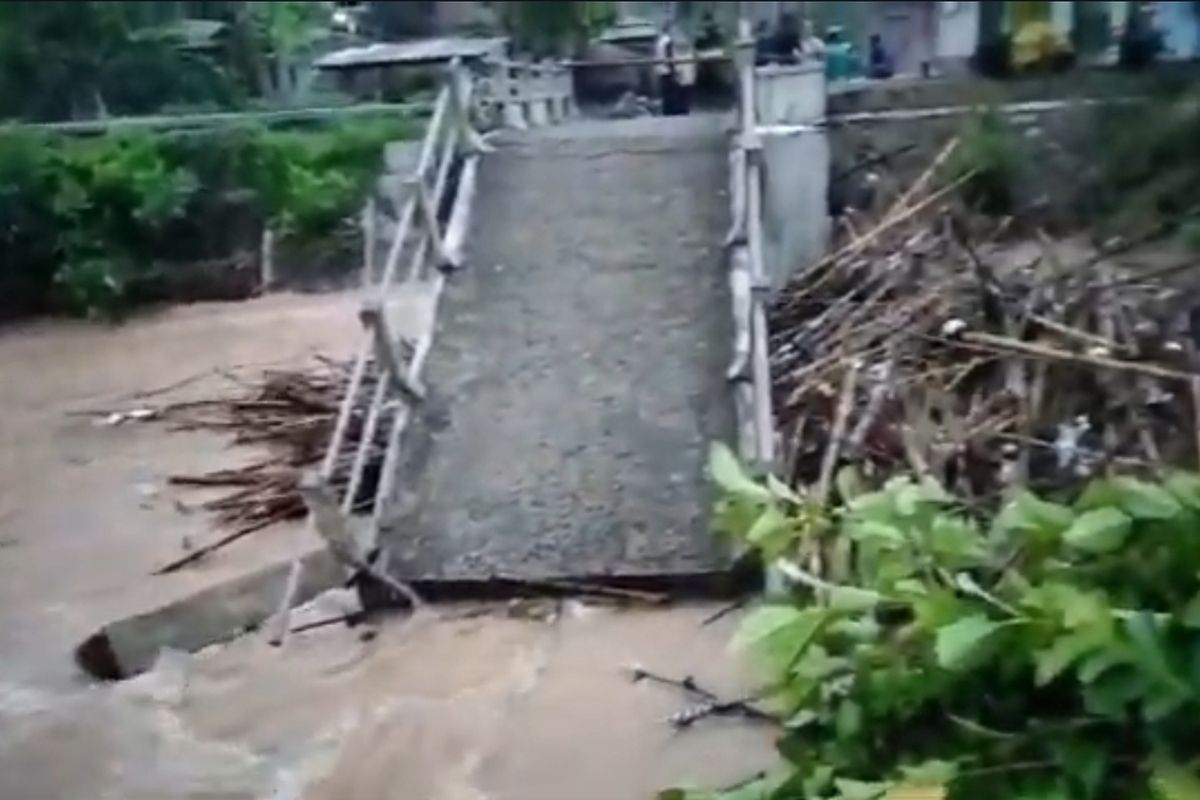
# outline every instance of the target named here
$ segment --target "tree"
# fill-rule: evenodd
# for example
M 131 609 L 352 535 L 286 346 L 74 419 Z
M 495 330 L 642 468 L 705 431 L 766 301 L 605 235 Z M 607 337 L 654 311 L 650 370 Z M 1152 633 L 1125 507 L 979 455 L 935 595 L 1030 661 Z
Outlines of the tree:
M 536 56 L 563 56 L 581 47 L 595 33 L 611 24 L 616 19 L 615 2 L 572 2 L 527 0 L 497 3 L 502 24 L 512 37 L 518 48 L 531 52 Z
M 262 3 L 247 3 L 262 38 L 267 44 L 271 55 L 272 71 L 272 89 L 276 96 L 287 97 L 294 91 L 296 82 L 295 74 L 297 57 L 328 33 L 331 14 L 328 4 L 319 2 L 266 2 Z
M 210 61 L 199 55 L 183 53 L 169 37 L 154 33 L 162 23 L 180 12 L 177 3 L 94 2 L 0 3 L 0 116 L 45 120 L 105 117 L 111 111 L 118 113 L 143 113 L 172 102 L 196 102 L 228 96 L 226 83 Z
M 24 113 L 37 117 L 69 116 L 73 118 L 105 115 L 107 110 L 101 90 L 104 66 L 129 40 L 122 3 L 52 1 L 36 3 L 0 3 L 0 69 L 4 80 L 2 101 L 6 114 Z

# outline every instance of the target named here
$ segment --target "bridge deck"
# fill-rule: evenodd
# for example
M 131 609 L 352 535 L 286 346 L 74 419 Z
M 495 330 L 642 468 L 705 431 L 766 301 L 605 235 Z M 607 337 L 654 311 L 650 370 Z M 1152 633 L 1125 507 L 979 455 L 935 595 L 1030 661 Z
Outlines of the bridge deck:
M 727 120 L 721 116 L 583 123 L 507 135 L 482 160 L 467 267 L 447 285 L 428 371 L 429 398 L 405 448 L 402 501 L 381 532 L 396 575 L 411 580 L 482 581 L 498 575 L 538 579 L 603 576 L 686 577 L 724 573 L 730 563 L 727 551 L 707 529 L 710 498 L 703 473 L 708 441 L 731 433 L 731 397 L 722 376 L 729 356 L 731 322 L 722 244 L 728 223 Z

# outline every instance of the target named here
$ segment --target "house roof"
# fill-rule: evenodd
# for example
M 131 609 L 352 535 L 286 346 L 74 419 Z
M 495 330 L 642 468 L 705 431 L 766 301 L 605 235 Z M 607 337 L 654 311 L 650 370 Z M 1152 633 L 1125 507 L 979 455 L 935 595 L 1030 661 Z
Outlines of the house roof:
M 595 37 L 596 41 L 608 43 L 617 43 L 657 38 L 660 27 L 650 20 L 635 18 L 628 18 L 618 22 L 605 30 Z
M 189 49 L 202 49 L 214 46 L 221 35 L 225 33 L 228 25 L 221 21 L 191 18 L 183 18 L 163 29 L 165 33 L 179 39 L 183 47 Z
M 324 55 L 315 62 L 316 68 L 328 70 L 353 69 L 394 65 L 439 63 L 449 61 L 454 58 L 473 59 L 501 50 L 507 40 L 502 37 L 440 37 L 403 42 L 374 43 L 370 45 L 346 48 Z

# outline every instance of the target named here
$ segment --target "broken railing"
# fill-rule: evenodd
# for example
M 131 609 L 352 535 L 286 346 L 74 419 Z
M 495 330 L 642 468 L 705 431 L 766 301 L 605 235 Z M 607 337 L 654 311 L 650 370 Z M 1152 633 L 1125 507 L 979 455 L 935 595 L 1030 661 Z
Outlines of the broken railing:
M 301 488 L 314 527 L 338 559 L 353 570 L 364 570 L 415 604 L 417 598 L 407 587 L 388 576 L 386 564 L 376 560 L 379 529 L 395 499 L 404 432 L 426 395 L 421 375 L 433 343 L 437 306 L 449 271 L 461 265 L 479 159 L 487 147 L 474 125 L 478 122 L 521 128 L 557 122 L 575 112 L 566 71 L 548 64 L 482 63 L 479 76 L 455 59 L 437 97 L 414 169 L 393 201 L 399 213 L 383 264 L 375 265 L 376 203 L 368 202 L 363 222 L 365 298 L 359 314 L 363 333 L 327 451 L 318 469 L 303 480 Z M 427 305 L 419 334 L 412 340 L 400 336 L 392 311 L 402 292 L 421 295 Z M 293 564 L 270 639 L 278 644 L 285 638 L 289 609 L 296 597 L 301 568 L 299 559 Z M 354 529 L 352 517 L 365 523 Z
M 764 263 L 762 196 L 763 176 L 762 142 L 759 135 L 755 97 L 754 43 L 744 20 L 737 45 L 738 97 L 738 123 L 730 158 L 731 202 L 731 229 L 727 240 L 730 268 L 729 274 L 734 318 L 734 356 L 727 375 L 733 386 L 738 429 L 738 448 L 742 458 L 763 468 L 770 468 L 775 459 L 775 438 L 772 406 L 766 311 L 769 286 Z
M 576 111 L 571 73 L 565 65 L 548 62 L 523 63 L 508 61 L 490 61 L 483 64 L 484 73 L 476 81 L 476 103 L 482 119 L 490 119 L 506 128 L 521 129 L 554 124 L 574 115 Z

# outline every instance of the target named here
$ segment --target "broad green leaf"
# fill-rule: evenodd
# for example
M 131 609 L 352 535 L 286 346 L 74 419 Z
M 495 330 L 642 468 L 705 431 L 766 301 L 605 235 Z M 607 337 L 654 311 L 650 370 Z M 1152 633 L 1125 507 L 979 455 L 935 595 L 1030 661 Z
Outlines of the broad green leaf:
M 793 489 L 782 481 L 772 473 L 768 473 L 766 477 L 767 487 L 771 493 L 775 498 L 792 504 L 798 506 L 804 504 L 804 499 Z
M 1180 620 L 1183 625 L 1192 628 L 1200 628 L 1200 593 L 1196 593 L 1180 613 Z
M 941 786 L 950 783 L 958 775 L 958 766 L 955 762 L 940 760 L 929 760 L 918 764 L 901 767 L 904 784 Z
M 978 557 L 983 553 L 982 542 L 978 528 L 973 522 L 965 518 L 949 514 L 937 514 L 928 530 L 927 541 L 929 547 L 935 555 L 958 560 L 970 560 Z
M 753 778 L 737 786 L 721 791 L 701 790 L 674 788 L 659 792 L 656 796 L 656 800 L 770 800 L 785 780 L 779 776 L 764 776 Z
M 745 618 L 734 637 L 730 646 L 737 650 L 753 652 L 772 676 L 787 672 L 802 655 L 832 617 L 828 610 L 815 607 L 802 610 L 790 605 L 767 605 L 758 608 Z
M 722 792 L 714 796 L 714 800 L 770 800 L 775 794 L 783 779 L 777 776 L 767 776 L 752 781 L 734 789 Z
M 1167 490 L 1157 485 L 1126 476 L 1111 478 L 1111 483 L 1117 494 L 1119 506 L 1130 516 L 1135 519 L 1170 519 L 1183 511 L 1180 502 Z
M 852 700 L 848 699 L 843 699 L 838 706 L 835 718 L 835 730 L 838 738 L 845 741 L 851 741 L 861 733 L 863 716 L 861 706 Z
M 817 765 L 812 769 L 811 773 L 803 782 L 804 797 L 813 797 L 826 795 L 833 785 L 834 770 L 827 765 Z
M 1189 699 L 1186 694 L 1167 688 L 1162 688 L 1151 690 L 1144 699 L 1142 707 L 1142 714 L 1147 721 L 1153 723 L 1166 718 L 1182 707 Z
M 1041 499 L 1027 490 L 1022 490 L 1004 506 L 997 518 L 996 526 L 1002 530 L 1010 530 L 1039 533 L 1046 535 L 1057 535 L 1069 527 L 1074 520 L 1075 514 L 1069 507 Z
M 856 617 L 849 617 L 831 622 L 828 626 L 829 633 L 844 636 L 852 641 L 865 642 L 877 640 L 884 629 L 871 615 L 860 615 Z
M 1067 544 L 1079 550 L 1094 553 L 1103 553 L 1112 551 L 1121 545 L 1129 534 L 1131 518 L 1117 508 L 1105 507 L 1085 512 L 1079 516 L 1065 532 L 1062 537 Z
M 1069 583 L 1053 582 L 1039 586 L 1028 592 L 1023 599 L 1024 605 L 1035 608 L 1048 615 L 1059 618 L 1064 626 L 1071 629 L 1083 626 L 1102 626 L 1106 629 L 1111 629 L 1112 617 L 1103 592 L 1094 591 L 1084 591 Z
M 773 558 L 787 549 L 795 538 L 795 522 L 774 504 L 766 505 L 745 536 L 747 542 L 761 550 L 768 559 Z
M 1103 632 L 1090 629 L 1082 629 L 1056 639 L 1052 646 L 1035 654 L 1035 663 L 1036 667 L 1035 678 L 1037 685 L 1044 686 L 1052 681 L 1083 656 L 1103 645 L 1108 638 Z
M 979 650 L 989 636 L 999 628 L 1001 624 L 992 621 L 982 614 L 976 614 L 958 620 L 937 630 L 935 648 L 938 664 L 947 669 L 959 669 L 966 665 Z
M 870 782 L 838 778 L 833 781 L 840 800 L 874 800 L 883 796 L 890 787 L 890 783 Z
M 1173 762 L 1159 761 L 1152 765 L 1149 781 L 1155 800 L 1200 800 L 1200 777 L 1193 771 Z
M 731 494 L 763 502 L 768 502 L 772 498 L 769 489 L 752 479 L 745 471 L 729 447 L 721 442 L 714 442 L 710 449 L 708 465 L 709 473 L 714 482 L 725 491 Z
M 830 608 L 841 611 L 853 612 L 867 610 L 875 607 L 882 599 L 879 593 L 850 586 L 837 586 L 829 592 L 828 601 Z
M 903 517 L 911 517 L 915 515 L 922 501 L 922 494 L 919 488 L 910 482 L 896 488 L 893 493 L 893 500 L 895 505 L 896 513 Z
M 903 783 L 892 786 L 883 796 L 883 800 L 945 800 L 948 794 L 946 784 L 916 783 Z
M 926 596 L 928 593 L 928 589 L 922 581 L 916 579 L 908 578 L 896 582 L 893 587 L 894 591 L 909 596 Z
M 847 534 L 855 540 L 865 542 L 874 541 L 887 547 L 902 546 L 908 544 L 908 540 L 899 527 L 879 519 L 871 518 L 849 520 L 846 527 Z
M 1132 654 L 1136 662 L 1151 676 L 1164 685 L 1170 687 L 1178 692 L 1186 694 L 1190 691 L 1187 683 L 1178 676 L 1170 662 L 1161 636 L 1151 613 L 1142 611 L 1135 614 L 1124 620 L 1124 626 L 1134 647 Z
M 885 490 L 881 490 L 861 495 L 846 503 L 846 508 L 858 518 L 888 518 L 895 514 L 895 506 L 892 494 Z
M 1196 510 L 1200 510 L 1200 474 L 1189 472 L 1178 471 L 1173 473 L 1166 479 L 1164 486 L 1172 495 L 1184 505 Z
M 1115 718 L 1125 718 L 1130 703 L 1144 696 L 1149 685 L 1146 675 L 1128 664 L 1118 664 L 1106 670 L 1095 679 L 1083 687 L 1084 708 L 1090 713 Z
M 971 605 L 953 591 L 930 584 L 926 596 L 911 600 L 915 618 L 920 626 L 928 630 L 940 629 L 953 623 L 961 618 L 971 609 Z
M 762 503 L 744 497 L 728 494 L 718 500 L 715 506 L 712 524 L 716 531 L 739 539 L 745 539 L 750 529 L 760 516 L 762 508 Z
M 1081 737 L 1070 735 L 1056 738 L 1049 744 L 1062 764 L 1063 770 L 1072 783 L 1082 790 L 1080 800 L 1089 800 L 1098 797 L 1109 764 L 1110 754 L 1105 746 Z
M 1087 657 L 1082 661 L 1077 672 L 1079 679 L 1086 684 L 1094 682 L 1110 669 L 1128 663 L 1128 658 L 1124 653 L 1114 649 L 1108 649 Z
M 954 497 L 946 491 L 942 484 L 932 477 L 926 476 L 921 478 L 918 484 L 923 501 L 938 504 L 949 504 L 954 502 Z
M 1076 500 L 1073 506 L 1076 511 L 1083 512 L 1120 505 L 1120 494 L 1108 479 L 1097 478 L 1090 482 Z
M 778 604 L 761 605 L 745 617 L 734 637 L 730 646 L 737 650 L 744 650 L 779 632 L 806 619 L 805 611 L 790 605 Z

